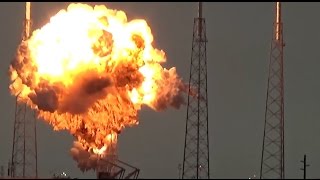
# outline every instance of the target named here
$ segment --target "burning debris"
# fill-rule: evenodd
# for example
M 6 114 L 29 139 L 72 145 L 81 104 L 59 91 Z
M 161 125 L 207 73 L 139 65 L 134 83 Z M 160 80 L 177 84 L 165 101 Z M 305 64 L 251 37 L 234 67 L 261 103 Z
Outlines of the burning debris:
M 68 9 L 59 11 L 55 16 L 51 17 L 50 22 L 39 29 L 35 30 L 30 38 L 19 45 L 16 56 L 11 63 L 9 71 L 11 80 L 10 89 L 12 95 L 19 96 L 19 102 L 27 104 L 37 111 L 38 117 L 44 120 L 53 126 L 54 130 L 67 130 L 77 139 L 71 151 L 72 156 L 78 163 L 81 170 L 85 171 L 95 166 L 96 154 L 106 153 L 111 144 L 117 144 L 117 136 L 124 127 L 137 125 L 139 121 L 137 115 L 143 104 L 157 111 L 164 110 L 170 106 L 178 108 L 185 102 L 182 94 L 185 90 L 185 86 L 178 76 L 175 68 L 167 69 L 160 65 L 166 61 L 165 53 L 161 50 L 156 49 L 152 46 L 153 38 L 150 28 L 145 20 L 139 19 L 128 21 L 125 12 L 109 9 L 102 5 L 92 7 L 87 4 L 69 4 Z

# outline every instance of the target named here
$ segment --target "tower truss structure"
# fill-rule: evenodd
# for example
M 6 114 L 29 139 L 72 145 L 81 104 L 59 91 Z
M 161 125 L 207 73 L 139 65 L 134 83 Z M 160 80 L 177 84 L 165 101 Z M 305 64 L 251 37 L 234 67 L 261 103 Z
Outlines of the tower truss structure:
M 208 107 L 207 84 L 207 66 L 206 43 L 207 43 L 205 18 L 202 17 L 202 2 L 198 2 L 198 17 L 194 19 L 193 35 L 191 59 L 189 83 L 187 114 L 185 135 L 184 154 L 182 170 L 182 179 L 188 179 L 192 178 L 201 179 L 209 179 L 209 148 L 208 125 Z
M 36 118 L 34 113 L 31 109 L 27 108 L 27 105 L 19 101 L 20 95 L 19 97 L 19 93 L 16 97 L 15 112 L 14 126 L 13 139 L 13 143 L 11 161 L 9 165 L 9 173 L 11 177 L 24 178 L 38 178 L 37 165 L 37 149 Z M 24 29 L 22 37 L 22 40 L 25 41 L 29 38 L 30 34 L 31 22 L 30 14 L 31 6 L 31 2 L 26 2 L 26 14 L 24 22 Z
M 268 84 L 267 89 L 267 94 L 265 114 L 265 119 L 263 141 L 261 164 L 260 175 L 260 179 L 285 179 L 284 147 L 284 80 L 283 69 L 284 65 L 283 58 L 283 49 L 284 45 L 283 38 L 283 26 L 281 16 L 281 3 L 276 1 L 275 6 L 275 20 L 273 26 L 273 31 L 271 47 L 269 66 Z

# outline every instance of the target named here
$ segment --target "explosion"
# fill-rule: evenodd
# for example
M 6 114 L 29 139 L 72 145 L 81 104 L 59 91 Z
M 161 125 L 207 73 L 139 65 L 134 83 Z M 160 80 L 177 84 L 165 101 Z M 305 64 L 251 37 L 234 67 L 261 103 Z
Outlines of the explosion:
M 25 103 L 37 112 L 37 116 L 52 125 L 54 130 L 67 130 L 77 139 L 71 152 L 78 153 L 83 149 L 88 153 L 87 160 L 92 155 L 106 154 L 112 145 L 117 143 L 117 135 L 126 127 L 130 127 L 138 124 L 138 112 L 144 104 L 156 111 L 164 110 L 170 106 L 178 108 L 185 102 L 182 95 L 186 87 L 178 76 L 175 68 L 165 69 L 160 64 L 166 62 L 165 52 L 152 47 L 153 37 L 150 28 L 145 20 L 139 19 L 128 21 L 126 15 L 123 11 L 113 10 L 101 5 L 92 7 L 85 4 L 73 3 L 65 10 L 61 10 L 43 27 L 34 31 L 29 39 L 22 41 L 18 48 L 17 53 L 11 64 L 9 69 L 11 81 L 9 88 L 12 95 L 17 96 L 20 103 Z

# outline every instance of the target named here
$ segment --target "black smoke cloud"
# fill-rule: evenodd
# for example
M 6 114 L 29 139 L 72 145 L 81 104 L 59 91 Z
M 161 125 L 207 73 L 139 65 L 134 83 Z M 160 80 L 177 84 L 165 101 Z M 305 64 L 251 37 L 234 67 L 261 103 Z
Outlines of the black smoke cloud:
M 47 86 L 46 87 L 41 89 L 39 88 L 35 89 L 35 93 L 29 94 L 29 97 L 33 103 L 37 105 L 39 109 L 53 113 L 58 107 L 58 100 L 57 93 L 54 89 L 53 87 Z
M 87 72 L 79 75 L 74 80 L 74 85 L 68 88 L 68 92 L 64 95 L 59 108 L 59 112 L 63 113 L 68 112 L 74 114 L 79 114 L 84 113 L 98 100 L 103 98 L 107 95 L 108 87 L 111 87 L 113 83 L 112 82 L 110 76 L 102 76 L 92 70 L 91 72 Z
M 85 113 L 98 99 L 102 99 L 106 96 L 108 87 L 112 86 L 111 79 L 107 76 L 102 76 L 97 73 L 93 71 L 89 71 L 82 73 L 78 74 L 76 78 L 73 80 L 73 84 L 69 87 L 66 87 L 62 84 L 52 84 L 47 81 L 43 80 L 42 83 L 39 83 L 37 88 L 35 88 L 34 93 L 29 94 L 29 98 L 31 99 L 33 103 L 37 105 L 39 109 L 44 111 L 64 113 L 67 112 L 73 114 L 78 114 Z

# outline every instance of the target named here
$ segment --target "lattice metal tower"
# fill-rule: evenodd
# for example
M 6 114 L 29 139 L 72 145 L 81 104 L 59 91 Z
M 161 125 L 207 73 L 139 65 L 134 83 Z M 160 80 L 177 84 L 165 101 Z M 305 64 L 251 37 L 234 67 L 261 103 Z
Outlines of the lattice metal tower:
M 269 67 L 269 72 L 266 103 L 265 120 L 263 142 L 261 165 L 260 178 L 268 178 L 283 179 L 285 178 L 284 153 L 284 91 L 283 60 L 283 49 L 284 45 L 283 40 L 283 27 L 281 17 L 281 6 L 280 2 L 275 2 L 275 10 L 276 12 L 275 21 L 273 25 L 273 33 L 272 38 L 270 58 Z
M 16 98 L 14 127 L 13 142 L 12 154 L 11 161 L 9 169 L 10 175 L 12 177 L 20 177 L 37 178 L 37 151 L 36 128 L 36 120 L 34 112 L 27 108 L 26 104 L 19 103 L 19 95 L 17 95 Z M 26 2 L 26 14 L 24 24 L 24 28 L 22 40 L 25 41 L 29 38 L 30 32 L 31 23 L 30 14 L 31 2 Z
M 189 83 L 188 101 L 185 136 L 184 154 L 182 172 L 182 178 L 209 179 L 209 149 L 208 126 L 208 110 L 207 87 L 207 71 L 206 42 L 207 44 L 206 33 L 205 18 L 202 17 L 202 3 L 199 1 L 198 8 L 198 17 L 194 19 L 193 37 Z

